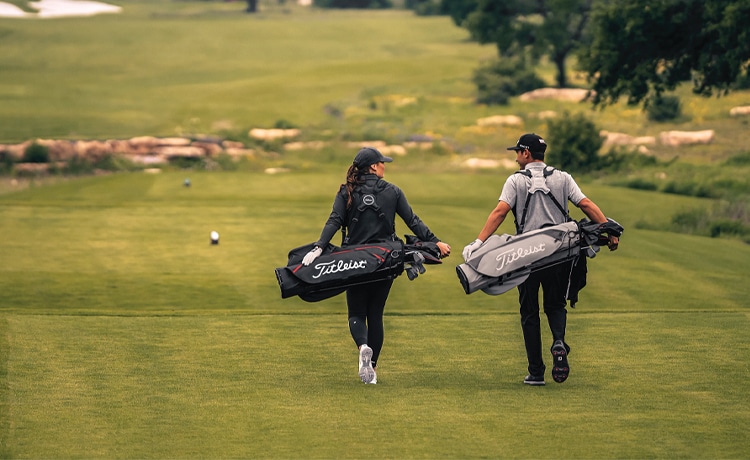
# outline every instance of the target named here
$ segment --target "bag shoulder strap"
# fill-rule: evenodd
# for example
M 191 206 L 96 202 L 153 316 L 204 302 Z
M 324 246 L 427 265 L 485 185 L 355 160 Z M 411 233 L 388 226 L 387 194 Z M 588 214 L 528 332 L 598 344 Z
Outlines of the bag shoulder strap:
M 378 217 L 384 219 L 385 215 L 377 201 L 378 193 L 384 189 L 385 182 L 379 180 L 373 185 L 361 184 L 352 195 L 352 202 L 351 206 L 347 208 L 345 218 L 341 229 L 342 235 L 342 245 L 348 244 L 347 236 L 349 224 L 358 221 L 360 216 L 366 209 L 370 209 L 377 213 Z
M 546 184 L 546 178 L 554 173 L 555 168 L 547 166 L 542 170 L 521 170 L 516 172 L 516 174 L 522 174 L 531 178 L 532 183 L 528 190 L 522 214 L 520 224 L 516 219 L 516 227 L 518 235 L 523 232 L 530 200 L 533 194 L 540 191 L 546 196 L 550 198 L 555 205 L 565 217 L 567 222 L 571 220 L 569 214 L 550 191 Z

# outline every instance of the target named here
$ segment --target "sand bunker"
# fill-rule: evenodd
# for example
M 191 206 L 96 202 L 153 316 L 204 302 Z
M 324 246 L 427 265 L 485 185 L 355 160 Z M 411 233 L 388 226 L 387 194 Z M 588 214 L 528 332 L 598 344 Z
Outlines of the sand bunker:
M 89 16 L 107 13 L 119 13 L 123 10 L 121 7 L 100 2 L 94 1 L 66 0 L 41 0 L 37 1 L 30 1 L 28 5 L 39 13 L 32 13 L 26 12 L 14 5 L 0 1 L 0 17 L 29 18 L 50 18 L 76 16 Z

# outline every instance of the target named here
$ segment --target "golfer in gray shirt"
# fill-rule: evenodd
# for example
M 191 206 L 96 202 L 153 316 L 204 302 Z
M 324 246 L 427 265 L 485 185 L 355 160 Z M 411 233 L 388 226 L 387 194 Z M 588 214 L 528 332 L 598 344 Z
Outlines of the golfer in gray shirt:
M 514 214 L 517 234 L 570 221 L 567 202 L 574 203 L 592 222 L 605 223 L 607 219 L 598 206 L 584 195 L 570 174 L 547 166 L 544 161 L 547 144 L 541 136 L 531 133 L 522 135 L 515 145 L 507 148 L 515 151 L 520 169 L 506 180 L 496 207 L 490 214 L 477 239 L 464 248 L 463 256 L 466 261 L 498 228 L 511 210 Z M 570 370 L 568 358 L 571 349 L 565 339 L 567 309 L 566 295 L 571 265 L 566 263 L 553 266 L 533 273 L 518 287 L 520 307 L 521 323 L 528 360 L 528 374 L 524 380 L 525 385 L 544 385 L 546 368 L 542 355 L 542 343 L 540 323 L 539 288 L 543 290 L 543 306 L 552 335 L 552 345 L 550 349 L 553 361 L 552 378 L 560 384 L 568 378 Z M 617 249 L 619 240 L 616 236 L 610 236 L 608 245 L 611 251 Z

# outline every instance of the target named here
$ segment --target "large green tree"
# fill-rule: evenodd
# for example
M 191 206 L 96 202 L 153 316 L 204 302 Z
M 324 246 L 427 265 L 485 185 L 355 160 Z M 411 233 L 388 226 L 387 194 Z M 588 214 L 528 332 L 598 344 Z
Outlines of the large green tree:
M 542 56 L 548 56 L 558 69 L 556 79 L 559 87 L 567 87 L 566 61 L 569 55 L 581 45 L 587 27 L 593 0 L 442 0 L 442 11 L 450 14 L 456 24 L 469 30 L 472 39 L 485 44 L 492 43 L 496 45 L 500 57 L 510 57 L 525 56 L 537 59 Z
M 746 72 L 750 58 L 750 0 L 612 0 L 599 3 L 592 13 L 591 45 L 583 49 L 579 57 L 580 68 L 586 71 L 596 93 L 593 101 L 597 104 L 609 104 L 626 95 L 630 104 L 646 103 L 683 82 L 692 80 L 694 93 L 704 95 L 727 92 L 742 72 Z

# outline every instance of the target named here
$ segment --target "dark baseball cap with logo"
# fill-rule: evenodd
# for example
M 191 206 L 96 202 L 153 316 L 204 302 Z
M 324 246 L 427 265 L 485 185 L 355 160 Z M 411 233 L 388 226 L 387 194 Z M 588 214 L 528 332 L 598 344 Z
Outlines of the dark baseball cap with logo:
M 357 154 L 354 159 L 353 164 L 360 169 L 365 168 L 373 164 L 384 162 L 391 162 L 394 160 L 392 158 L 385 156 L 377 149 L 373 147 L 363 147 Z
M 521 136 L 517 142 L 515 146 L 508 147 L 507 150 L 514 150 L 516 151 L 528 149 L 533 153 L 543 153 L 546 151 L 547 145 L 543 138 L 533 133 L 529 133 Z

